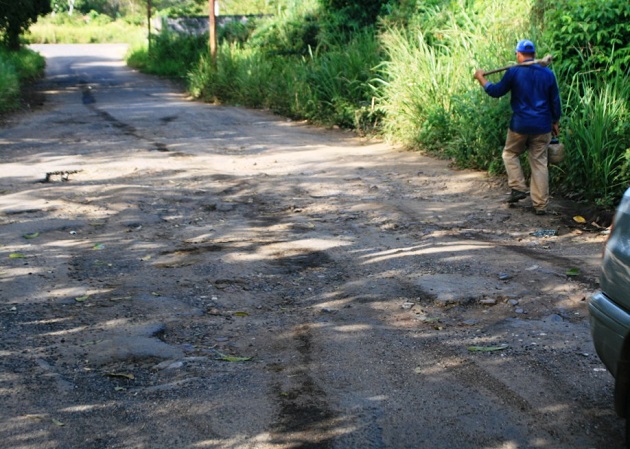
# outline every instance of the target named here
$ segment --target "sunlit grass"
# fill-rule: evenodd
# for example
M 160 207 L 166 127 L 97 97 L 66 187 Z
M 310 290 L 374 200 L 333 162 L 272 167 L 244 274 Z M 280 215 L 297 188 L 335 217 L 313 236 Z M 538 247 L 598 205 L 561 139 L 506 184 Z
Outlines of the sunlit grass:
M 43 57 L 36 53 L 28 49 L 22 49 L 16 52 L 10 52 L 5 50 L 0 47 L 0 112 L 8 111 L 16 108 L 19 104 L 20 88 L 23 83 L 28 82 L 37 78 L 42 75 L 45 67 L 45 62 Z
M 44 18 L 32 25 L 24 38 L 30 43 L 41 44 L 57 44 L 61 43 L 70 44 L 105 43 L 128 43 L 132 44 L 145 41 L 147 33 L 146 26 L 132 24 L 122 20 L 110 21 L 101 19 L 91 20 L 77 18 L 73 20 L 61 21 L 50 18 Z
M 598 82 L 595 77 L 588 75 L 575 75 L 572 83 L 566 89 L 567 114 L 563 122 L 563 134 L 568 156 L 565 165 L 565 176 L 562 182 L 566 190 L 579 193 L 581 197 L 598 202 L 606 206 L 612 206 L 616 200 L 630 184 L 629 160 L 630 146 L 630 82 L 628 76 L 620 75 L 604 84 Z M 577 190 L 574 186 L 581 186 Z
M 0 52 L 0 112 L 1 112 L 15 108 L 17 104 L 19 96 L 19 80 L 14 65 L 8 61 L 2 52 Z

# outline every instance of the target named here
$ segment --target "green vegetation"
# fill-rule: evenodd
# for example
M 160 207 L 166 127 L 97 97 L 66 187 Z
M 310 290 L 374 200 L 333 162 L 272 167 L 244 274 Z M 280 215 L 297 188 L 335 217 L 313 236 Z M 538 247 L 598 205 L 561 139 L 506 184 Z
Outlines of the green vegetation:
M 630 182 L 629 70 L 628 27 L 630 7 L 626 0 L 553 0 L 423 0 L 353 2 L 342 0 L 315 0 L 296 4 L 267 19 L 260 20 L 247 41 L 221 43 L 216 67 L 209 63 L 206 50 L 197 48 L 198 58 L 186 62 L 189 90 L 205 100 L 268 108 L 291 117 L 308 119 L 316 123 L 354 128 L 361 132 L 376 132 L 392 140 L 452 160 L 454 165 L 502 173 L 501 152 L 510 115 L 509 98 L 499 100 L 488 97 L 472 78 L 473 69 L 502 66 L 514 62 L 514 44 L 525 36 L 537 42 L 539 56 L 552 53 L 565 111 L 561 124 L 561 138 L 569 153 L 564 163 L 551 167 L 555 192 L 609 206 L 614 204 Z M 375 25 L 373 12 L 379 10 Z M 362 5 L 361 15 L 355 6 Z
M 208 34 L 200 36 L 191 35 L 179 36 L 172 33 L 162 33 L 152 36 L 152 50 L 151 54 L 145 46 L 134 46 L 127 60 L 128 65 L 148 73 L 175 78 L 185 79 L 194 64 L 199 61 L 202 55 L 208 52 Z
M 293 118 L 304 118 L 319 124 L 354 129 L 361 133 L 372 133 L 452 161 L 456 166 L 502 173 L 501 152 L 510 115 L 509 98 L 493 99 L 486 95 L 472 77 L 474 69 L 503 66 L 514 61 L 514 45 L 519 39 L 530 38 L 537 43 L 539 56 L 552 53 L 565 113 L 561 121 L 561 138 L 568 153 L 564 163 L 552 167 L 552 185 L 556 192 L 609 206 L 615 203 L 630 181 L 630 78 L 630 30 L 630 4 L 625 0 L 331 0 L 221 0 L 221 14 L 274 14 L 220 28 L 217 65 L 208 60 L 208 37 L 161 33 L 151 37 L 151 52 L 144 43 L 146 0 L 53 0 L 56 15 L 32 25 L 28 38 L 33 42 L 110 42 L 123 40 L 133 44 L 127 63 L 146 72 L 183 79 L 194 96 L 210 101 L 266 108 Z M 155 15 L 207 14 L 207 0 L 153 0 Z M 11 71 L 3 60 L 1 70 L 9 80 Z M 496 82 L 502 75 L 491 75 Z
M 538 0 L 533 9 L 535 23 L 539 23 L 544 32 L 544 39 L 553 44 L 554 56 L 558 61 L 554 69 L 562 76 L 569 76 L 576 71 L 583 72 L 596 71 L 605 77 L 625 74 L 630 67 L 630 27 L 627 23 L 630 19 L 630 2 L 623 0 L 608 0 L 604 2 L 596 0 Z
M 0 47 L 0 112 L 5 112 L 17 108 L 19 104 L 20 92 L 20 88 L 22 83 L 38 78 L 42 75 L 45 67 L 45 61 L 40 55 L 28 49 L 24 49 L 14 52 L 10 52 Z
M 43 44 L 56 43 L 142 43 L 146 38 L 146 28 L 143 24 L 144 19 L 140 17 L 129 16 L 124 19 L 113 20 L 110 16 L 92 11 L 86 15 L 75 14 L 71 16 L 67 14 L 58 14 L 41 18 L 37 23 L 33 24 L 25 35 L 25 39 L 30 43 Z
M 372 34 L 365 32 L 357 35 L 343 46 L 334 46 L 321 53 L 314 51 L 304 56 L 280 55 L 269 57 L 266 53 L 250 48 L 241 49 L 237 45 L 226 43 L 221 46 L 217 68 L 213 69 L 206 57 L 189 74 L 190 89 L 193 94 L 204 99 L 256 107 L 268 108 L 287 116 L 297 118 L 305 118 L 321 124 L 355 128 L 370 120 L 372 94 L 373 90 L 369 84 L 375 73 L 373 69 L 379 62 L 377 44 Z
M 37 21 L 38 17 L 51 12 L 51 7 L 50 0 L 27 0 L 13 1 L 5 0 L 0 2 L 0 45 L 14 51 L 19 49 L 20 43 L 20 37 L 24 31 L 28 29 L 31 24 Z
M 612 206 L 623 191 L 630 185 L 630 85 L 627 75 L 617 75 L 602 83 L 589 74 L 577 74 L 565 90 L 566 94 L 567 112 L 564 122 L 564 142 L 570 150 L 570 156 L 563 167 L 563 176 L 558 180 L 563 186 L 565 191 L 575 193 L 594 200 L 605 206 Z

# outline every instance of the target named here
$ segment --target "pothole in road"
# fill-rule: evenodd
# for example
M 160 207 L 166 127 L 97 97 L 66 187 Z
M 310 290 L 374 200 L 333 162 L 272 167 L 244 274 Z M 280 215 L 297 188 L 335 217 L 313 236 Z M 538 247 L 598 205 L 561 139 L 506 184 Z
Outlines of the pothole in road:
M 273 259 L 272 264 L 283 268 L 290 272 L 306 270 L 312 268 L 319 268 L 333 263 L 333 261 L 327 253 L 323 251 L 302 250 L 305 252 L 299 252 L 291 251 L 290 253 L 286 252 L 282 252 L 273 254 Z

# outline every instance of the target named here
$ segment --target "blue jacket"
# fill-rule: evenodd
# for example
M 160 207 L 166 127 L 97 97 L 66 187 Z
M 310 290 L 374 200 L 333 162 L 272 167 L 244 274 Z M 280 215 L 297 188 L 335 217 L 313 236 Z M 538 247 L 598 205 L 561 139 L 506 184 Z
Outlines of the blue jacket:
M 549 68 L 534 64 L 535 65 L 513 67 L 507 70 L 499 83 L 488 82 L 484 89 L 491 96 L 497 98 L 511 92 L 511 106 L 513 113 L 510 123 L 510 129 L 520 134 L 543 134 L 551 132 L 551 124 L 559 121 L 562 112 L 558 88 L 555 76 Z

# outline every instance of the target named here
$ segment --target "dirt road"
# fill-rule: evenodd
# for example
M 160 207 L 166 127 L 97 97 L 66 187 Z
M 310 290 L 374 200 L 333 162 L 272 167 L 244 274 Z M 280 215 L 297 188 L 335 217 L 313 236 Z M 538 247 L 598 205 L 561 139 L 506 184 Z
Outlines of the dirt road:
M 124 46 L 40 46 L 48 61 L 47 79 L 40 86 L 47 98 L 44 107 L 6 119 L 0 130 L 0 298 L 0 447 L 17 449 L 80 448 L 188 449 L 199 448 L 414 448 L 622 448 L 622 423 L 612 410 L 612 379 L 595 355 L 590 339 L 585 298 L 595 289 L 604 234 L 570 219 L 581 211 L 554 198 L 555 214 L 537 218 L 526 206 L 506 209 L 504 183 L 476 172 L 450 170 L 448 163 L 330 130 L 322 130 L 258 111 L 190 102 L 172 83 L 131 72 L 121 61 Z

